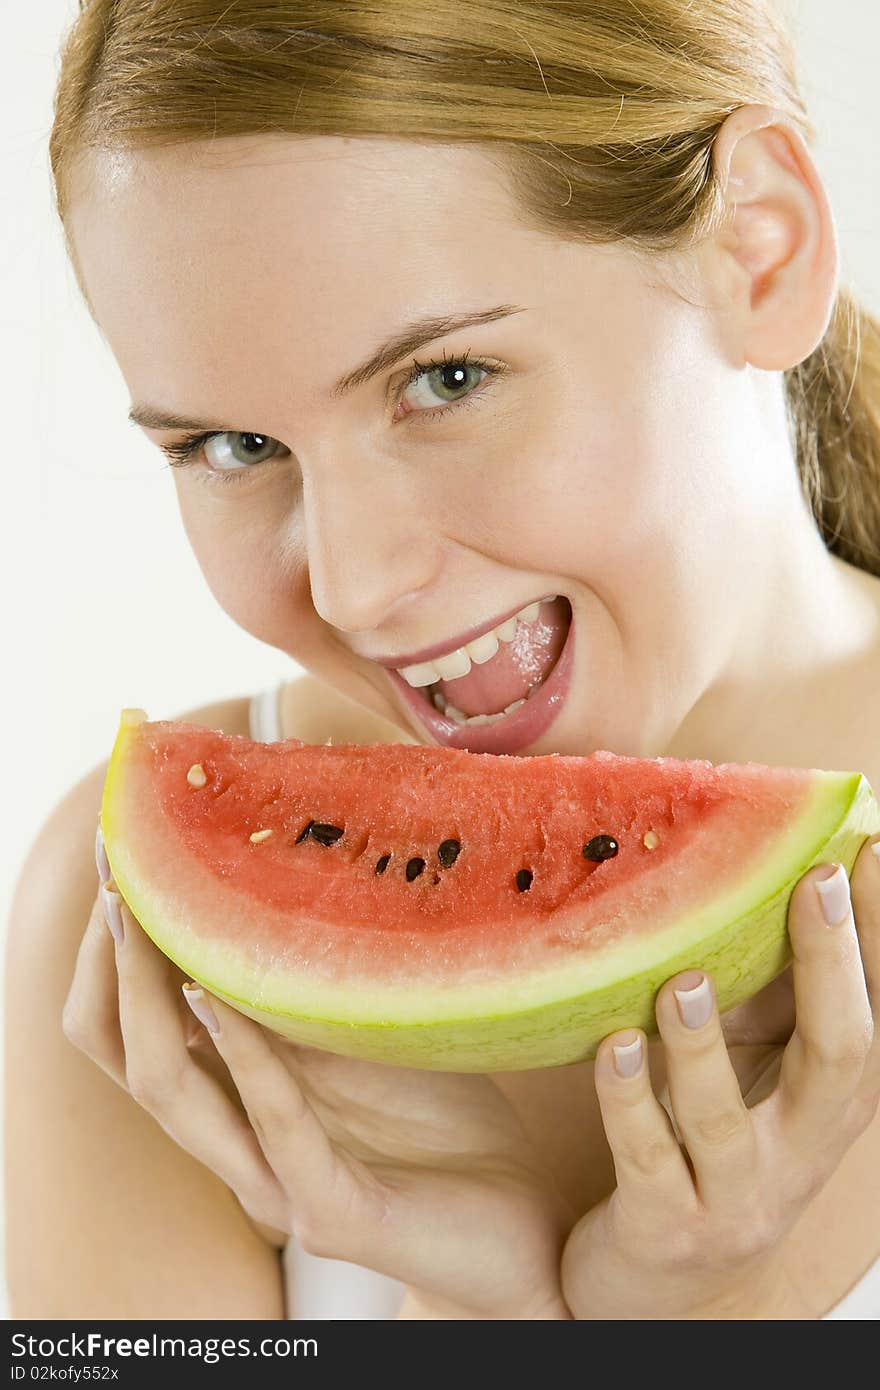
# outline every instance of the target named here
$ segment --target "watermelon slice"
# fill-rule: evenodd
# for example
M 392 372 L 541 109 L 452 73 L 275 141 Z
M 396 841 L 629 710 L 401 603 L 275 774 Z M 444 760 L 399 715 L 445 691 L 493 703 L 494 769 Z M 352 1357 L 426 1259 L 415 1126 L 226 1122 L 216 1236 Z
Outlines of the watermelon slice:
M 136 917 L 159 948 L 196 981 L 281 1036 L 342 1054 L 436 1070 L 491 1071 L 537 1068 L 588 1059 L 606 1034 L 630 1025 L 655 1033 L 654 1001 L 659 986 L 676 972 L 697 966 L 713 973 L 722 1012 L 756 993 L 791 962 L 786 912 L 792 888 L 813 864 L 834 859 L 851 869 L 865 837 L 880 829 L 880 808 L 861 773 L 618 756 L 603 750 L 586 757 L 493 755 L 443 747 L 398 744 L 318 746 L 292 739 L 269 745 L 176 721 L 149 722 L 142 710 L 124 710 L 106 778 L 100 821 L 114 881 Z

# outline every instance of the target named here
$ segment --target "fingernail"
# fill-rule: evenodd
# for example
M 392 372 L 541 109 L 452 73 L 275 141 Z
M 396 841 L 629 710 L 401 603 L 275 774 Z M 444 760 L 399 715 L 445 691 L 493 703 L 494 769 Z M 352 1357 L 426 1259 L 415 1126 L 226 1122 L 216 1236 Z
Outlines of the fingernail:
M 124 939 L 124 930 L 121 911 L 121 897 L 113 888 L 111 883 L 101 883 L 100 894 L 105 920 L 112 935 L 117 944 L 121 944 Z
M 111 878 L 111 868 L 106 853 L 101 825 L 99 823 L 97 828 L 95 846 L 95 855 L 97 870 L 100 882 L 103 883 Z
M 613 1045 L 614 1064 L 615 1070 L 620 1077 L 629 1078 L 638 1074 L 642 1063 L 642 1044 L 641 1037 L 637 1036 L 632 1043 L 621 1045 Z
M 203 992 L 197 985 L 184 983 L 182 987 L 184 996 L 191 1010 L 208 1031 L 215 1035 L 219 1033 L 219 1024 L 215 1014 Z
M 848 918 L 850 911 L 850 896 L 849 883 L 845 868 L 842 864 L 836 864 L 824 879 L 816 879 L 815 882 L 823 918 L 828 926 L 842 925 Z
M 711 1015 L 713 1006 L 711 990 L 707 976 L 701 973 L 696 983 L 685 989 L 675 989 L 674 993 L 677 1001 L 680 1016 L 683 1023 L 687 1028 L 694 1029 L 701 1027 L 707 1023 Z
M 878 859 L 880 859 L 880 840 L 872 843 L 871 848 L 873 852 Z

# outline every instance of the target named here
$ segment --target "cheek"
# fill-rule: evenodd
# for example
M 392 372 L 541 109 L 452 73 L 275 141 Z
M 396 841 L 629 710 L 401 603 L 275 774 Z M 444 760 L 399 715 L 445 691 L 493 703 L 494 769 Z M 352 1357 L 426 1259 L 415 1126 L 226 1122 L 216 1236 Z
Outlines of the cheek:
M 270 506 L 268 498 L 214 496 L 199 485 L 175 479 L 183 526 L 198 564 L 216 601 L 234 622 L 255 637 L 274 646 L 282 645 L 312 611 L 306 563 L 289 513 Z
M 469 458 L 457 455 L 457 486 L 438 489 L 434 500 L 443 519 L 443 531 L 504 560 L 514 570 L 544 570 L 581 579 L 595 589 L 614 580 L 640 589 L 645 557 L 678 546 L 685 520 L 692 508 L 685 465 L 654 401 L 635 394 L 618 402 L 597 389 L 576 389 L 573 381 L 555 379 L 533 383 L 526 406 L 509 414 L 481 439 L 478 453 Z

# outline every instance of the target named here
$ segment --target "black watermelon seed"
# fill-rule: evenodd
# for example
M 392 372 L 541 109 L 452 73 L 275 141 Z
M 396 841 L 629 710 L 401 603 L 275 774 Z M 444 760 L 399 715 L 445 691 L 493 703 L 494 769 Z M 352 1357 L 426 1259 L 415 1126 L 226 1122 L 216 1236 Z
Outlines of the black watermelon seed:
M 294 842 L 296 845 L 308 837 L 315 823 L 312 819 L 306 825 L 300 834 Z
M 616 856 L 619 848 L 618 843 L 614 838 L 606 834 L 601 834 L 592 838 L 588 843 L 583 846 L 582 853 L 587 860 L 602 861 Z
M 516 884 L 519 891 L 522 892 L 528 890 L 533 880 L 533 872 L 527 869 L 520 869 L 516 875 Z
M 323 845 L 327 846 L 331 845 L 337 841 L 344 833 L 343 829 L 329 824 L 319 823 L 313 823 L 311 829 L 311 837 Z
M 425 867 L 425 859 L 418 857 L 414 857 L 407 862 L 406 869 L 406 877 L 407 881 L 412 881 L 421 874 Z
M 384 854 L 377 862 L 374 872 L 377 874 L 382 874 L 387 867 L 391 856 L 388 854 Z
M 460 842 L 454 839 L 448 839 L 441 843 L 438 849 L 438 858 L 442 866 L 449 867 L 454 863 L 460 852 L 461 848 Z

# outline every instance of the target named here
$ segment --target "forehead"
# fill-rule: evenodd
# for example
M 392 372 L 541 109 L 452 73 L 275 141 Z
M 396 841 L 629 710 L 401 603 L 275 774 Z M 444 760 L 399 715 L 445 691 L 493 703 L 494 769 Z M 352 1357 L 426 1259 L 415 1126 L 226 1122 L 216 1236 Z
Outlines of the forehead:
M 500 172 L 487 153 L 473 147 L 385 138 L 277 136 L 240 136 L 137 151 L 90 151 L 77 163 L 72 180 L 71 221 L 76 237 L 95 237 L 99 223 L 111 217 L 115 232 L 138 242 L 137 230 L 143 219 L 150 219 L 150 241 L 161 231 L 161 245 L 177 247 L 184 227 L 195 217 L 214 248 L 221 249 L 243 234 L 270 246 L 293 238 L 300 254 L 318 253 L 317 231 L 333 245 L 362 231 L 365 237 L 413 228 L 454 210 L 458 218 L 473 224 L 489 213 L 509 221 L 516 209 L 505 193 Z
M 273 136 L 239 137 L 133 152 L 89 152 L 73 172 L 68 226 L 98 322 L 127 374 L 139 374 L 157 351 L 203 355 L 209 343 L 222 352 L 259 345 L 262 354 L 309 339 L 318 346 L 348 339 L 368 345 L 378 332 L 419 314 L 482 306 L 521 291 L 542 236 L 525 226 L 492 158 L 477 148 L 411 140 Z

